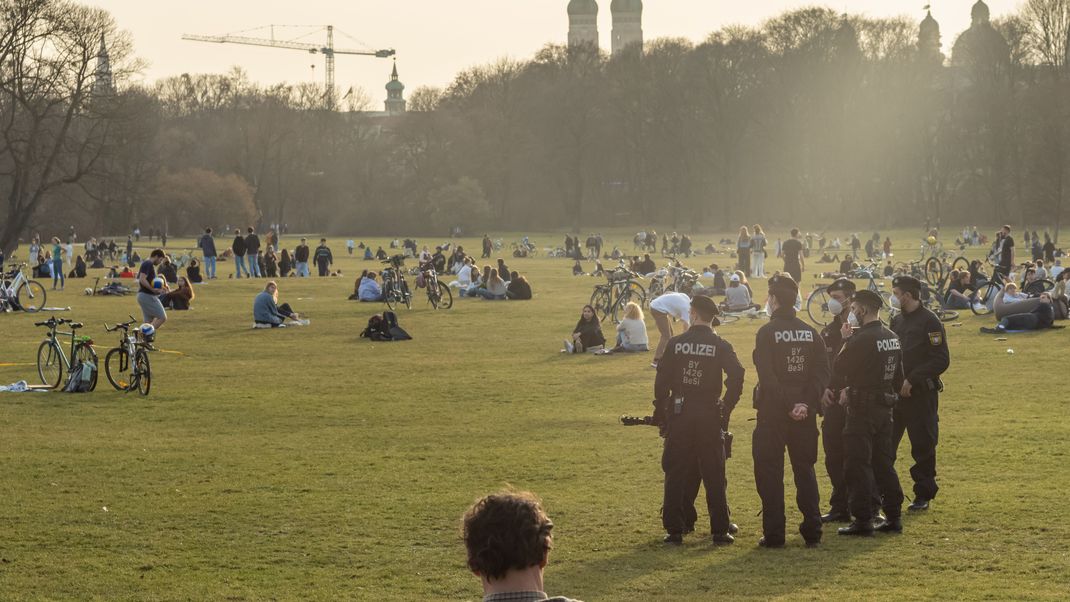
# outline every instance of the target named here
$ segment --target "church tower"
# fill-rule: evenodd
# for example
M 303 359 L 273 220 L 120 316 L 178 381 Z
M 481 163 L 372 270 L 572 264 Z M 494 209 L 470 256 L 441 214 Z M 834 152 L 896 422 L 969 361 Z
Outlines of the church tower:
M 395 61 L 393 68 L 390 81 L 386 85 L 388 96 L 385 102 L 385 108 L 388 115 L 392 116 L 402 114 L 406 112 L 406 101 L 403 95 L 405 87 L 403 83 L 399 81 L 399 77 Z
M 568 43 L 569 47 L 588 46 L 599 47 L 599 38 L 597 25 L 598 5 L 596 0 L 571 0 L 568 5 L 569 25 Z
M 940 27 L 938 23 L 933 17 L 930 11 L 921 23 L 919 28 L 918 45 L 918 49 L 920 57 L 923 62 L 942 65 L 944 58 L 941 51 L 941 38 Z
M 642 22 L 643 0 L 612 0 L 611 9 L 613 19 L 612 42 L 612 54 L 617 54 L 630 46 L 638 44 L 641 52 L 643 41 Z
M 104 34 L 101 32 L 100 41 L 100 46 L 98 51 L 97 60 L 92 89 L 92 95 L 95 97 L 109 97 L 114 94 L 114 90 L 112 73 L 110 65 L 110 59 L 105 42 Z

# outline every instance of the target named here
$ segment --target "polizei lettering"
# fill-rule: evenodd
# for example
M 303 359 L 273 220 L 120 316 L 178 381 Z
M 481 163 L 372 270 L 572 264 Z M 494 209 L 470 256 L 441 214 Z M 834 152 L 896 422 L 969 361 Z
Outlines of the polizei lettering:
M 675 343 L 675 353 L 696 356 L 715 357 L 716 347 L 710 344 L 700 344 L 687 342 Z
M 901 349 L 899 339 L 883 339 L 877 341 L 877 348 L 879 352 L 897 351 Z
M 813 331 L 807 330 L 786 330 L 784 331 L 778 331 L 774 333 L 775 343 L 788 342 L 814 342 Z

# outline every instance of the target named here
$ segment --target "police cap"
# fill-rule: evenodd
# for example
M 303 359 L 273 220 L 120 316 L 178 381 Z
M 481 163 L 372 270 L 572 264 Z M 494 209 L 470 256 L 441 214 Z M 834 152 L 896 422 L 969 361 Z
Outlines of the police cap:
M 719 309 L 716 302 L 708 296 L 696 295 L 691 302 L 691 307 L 704 319 L 711 319 L 719 315 Z
M 769 293 L 774 294 L 785 293 L 789 295 L 794 296 L 798 294 L 798 284 L 789 273 L 776 273 L 768 281 Z
M 851 295 L 856 291 L 856 286 L 854 282 L 846 278 L 839 278 L 827 287 L 827 292 L 831 293 L 832 292 L 841 291 Z
M 870 309 L 879 310 L 883 305 L 883 300 L 880 295 L 873 291 L 866 289 L 855 292 L 852 299 L 856 302 Z
M 898 288 L 905 292 L 920 293 L 922 286 L 921 281 L 912 276 L 906 275 L 895 277 L 892 284 L 893 288 Z

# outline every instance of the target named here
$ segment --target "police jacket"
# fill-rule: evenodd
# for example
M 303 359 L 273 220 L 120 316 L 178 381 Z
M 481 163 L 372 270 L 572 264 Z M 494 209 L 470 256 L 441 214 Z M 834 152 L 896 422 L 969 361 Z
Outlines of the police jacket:
M 903 369 L 900 342 L 895 333 L 888 329 L 878 319 L 861 327 L 847 340 L 835 362 L 834 377 L 851 389 L 852 394 L 862 394 L 898 392 L 903 380 Z
M 891 320 L 891 329 L 900 338 L 905 378 L 911 383 L 912 388 L 921 391 L 939 390 L 939 377 L 948 369 L 950 359 L 944 326 L 933 312 L 923 306 L 910 313 L 902 312 Z
M 709 325 L 696 324 L 684 333 L 669 340 L 666 350 L 658 365 L 655 383 L 655 398 L 663 409 L 676 397 L 683 397 L 685 405 L 706 404 L 715 405 L 720 401 L 723 389 L 724 414 L 729 414 L 736 405 L 741 395 L 745 371 L 731 345 L 715 333 Z
M 843 321 L 838 314 L 833 320 L 822 329 L 820 335 L 825 347 L 825 350 L 831 371 L 834 367 L 835 361 L 843 346 L 844 341 L 842 334 Z M 841 389 L 845 385 L 832 377 L 827 388 L 836 389 Z
M 757 331 L 753 360 L 758 373 L 758 384 L 754 393 L 754 406 L 759 412 L 759 418 L 765 414 L 787 416 L 798 402 L 809 406 L 811 416 L 816 415 L 820 407 L 820 399 L 829 380 L 830 372 L 824 343 L 814 329 L 797 317 L 793 307 L 784 307 L 773 312 L 771 320 Z

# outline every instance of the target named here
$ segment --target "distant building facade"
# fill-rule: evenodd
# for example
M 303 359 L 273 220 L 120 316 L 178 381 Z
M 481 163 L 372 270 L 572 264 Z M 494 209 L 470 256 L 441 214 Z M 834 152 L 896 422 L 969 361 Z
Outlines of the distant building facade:
M 611 49 L 613 54 L 617 54 L 629 47 L 637 46 L 641 53 L 643 42 L 642 15 L 643 9 L 642 0 L 612 0 L 611 9 L 613 25 L 612 30 Z M 568 43 L 570 47 L 589 46 L 600 47 L 597 21 L 599 10 L 597 0 L 570 0 L 567 9 L 569 20 Z

